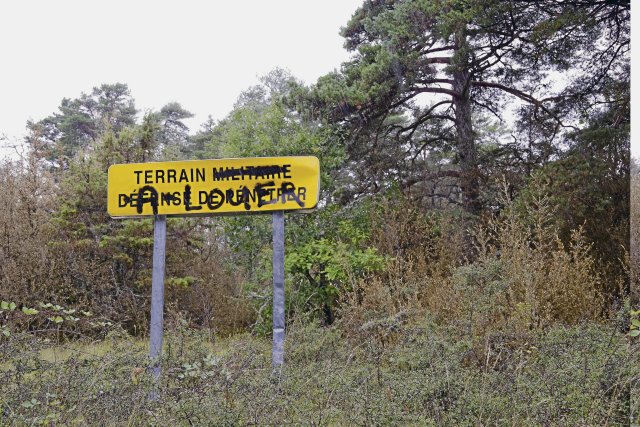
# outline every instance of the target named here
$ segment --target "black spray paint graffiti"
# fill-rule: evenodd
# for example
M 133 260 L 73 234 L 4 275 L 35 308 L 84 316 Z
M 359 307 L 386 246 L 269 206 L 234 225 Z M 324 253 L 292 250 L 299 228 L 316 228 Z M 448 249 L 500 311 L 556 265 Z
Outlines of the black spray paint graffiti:
M 119 194 L 119 207 L 135 206 L 138 214 L 142 214 L 145 205 L 149 204 L 152 208 L 153 214 L 158 215 L 158 206 L 171 205 L 184 205 L 186 211 L 195 211 L 202 210 L 205 205 L 211 212 L 220 209 L 225 203 L 234 207 L 242 205 L 246 211 L 251 210 L 252 203 L 259 208 L 266 205 L 280 203 L 284 204 L 288 201 L 294 201 L 300 207 L 304 207 L 306 198 L 306 187 L 297 187 L 289 182 L 283 182 L 279 187 L 275 187 L 274 181 L 256 184 L 252 190 L 245 186 L 238 189 L 228 189 L 224 191 L 218 188 L 214 188 L 209 191 L 199 191 L 197 203 L 193 203 L 191 186 L 186 184 L 183 192 L 169 192 L 159 193 L 153 186 L 147 185 L 128 195 L 124 194 Z

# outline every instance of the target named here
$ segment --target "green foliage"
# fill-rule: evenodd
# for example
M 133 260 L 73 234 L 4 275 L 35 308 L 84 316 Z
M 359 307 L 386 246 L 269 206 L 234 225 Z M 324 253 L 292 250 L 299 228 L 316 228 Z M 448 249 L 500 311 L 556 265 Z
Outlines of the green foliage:
M 43 258 L 47 271 L 46 283 L 37 295 L 25 297 L 25 303 L 54 300 L 61 304 L 81 307 L 118 323 L 135 335 L 147 330 L 153 237 L 153 221 L 149 219 L 130 221 L 112 220 L 106 212 L 107 168 L 114 163 L 146 161 L 157 157 L 161 144 L 158 140 L 159 125 L 154 115 L 147 113 L 141 126 L 122 127 L 117 131 L 108 128 L 91 146 L 68 161 L 68 169 L 59 175 L 54 195 L 56 201 L 49 214 L 47 234 L 43 241 L 48 254 Z M 217 225 L 207 220 L 171 220 L 169 222 L 169 245 L 172 249 L 167 256 L 167 274 L 168 278 L 167 303 L 171 315 L 188 317 L 196 325 L 219 328 L 220 332 L 234 329 L 250 321 L 237 287 L 238 273 L 217 273 L 216 269 L 223 269 L 226 257 L 211 255 L 220 251 L 212 231 Z M 163 113 L 175 127 L 182 116 L 177 104 L 166 108 Z M 65 315 L 48 316 L 53 324 L 65 324 Z M 214 299 L 218 301 L 220 317 L 211 315 Z
M 352 53 L 351 60 L 344 63 L 340 71 L 323 76 L 309 89 L 299 91 L 298 108 L 340 130 L 342 138 L 334 142 L 346 148 L 345 176 L 356 176 L 356 183 L 345 189 L 356 194 L 381 191 L 393 183 L 426 205 L 457 203 L 462 193 L 462 204 L 469 213 L 480 214 L 480 204 L 493 202 L 480 196 L 493 174 L 527 174 L 565 147 L 572 137 L 566 125 L 580 117 L 579 128 L 583 131 L 602 111 L 601 106 L 619 113 L 608 127 L 614 128 L 628 121 L 629 89 L 629 2 L 587 2 L 521 1 L 517 2 L 456 0 L 440 1 L 410 1 L 364 2 L 342 30 L 346 48 Z M 513 142 L 502 139 L 500 150 L 483 151 L 474 118 L 488 115 L 502 117 L 506 100 L 514 96 L 529 105 L 518 110 L 519 119 L 511 131 Z M 551 70 L 571 71 L 571 78 L 555 89 L 548 81 Z M 444 152 L 451 154 L 445 162 L 439 156 Z M 592 149 L 585 156 L 599 157 Z
M 31 308 L 24 307 L 21 309 L 24 314 L 29 315 L 34 315 L 39 313 L 39 311 L 35 309 Z
M 335 170 L 342 165 L 343 150 L 327 141 L 332 138 L 331 130 L 319 127 L 317 123 L 305 119 L 288 105 L 287 99 L 294 98 L 292 94 L 300 85 L 291 75 L 277 68 L 261 79 L 261 84 L 251 88 L 241 94 L 232 112 L 215 126 L 210 123 L 204 133 L 197 136 L 198 140 L 208 136 L 208 140 L 203 142 L 204 147 L 201 156 L 211 158 L 260 157 L 270 156 L 309 155 L 318 157 L 321 165 L 321 188 L 326 196 L 333 186 L 331 177 Z
M 640 336 L 640 310 L 630 310 L 630 317 L 629 336 L 634 338 Z
M 12 311 L 15 310 L 16 306 L 16 304 L 12 302 L 10 303 L 5 301 L 1 301 L 0 304 L 0 310 L 8 310 Z
M 297 284 L 297 298 L 304 302 L 304 309 L 312 312 L 321 311 L 325 322 L 329 324 L 333 322 L 335 307 L 340 297 L 351 288 L 351 283 L 373 273 L 383 270 L 386 264 L 386 259 L 377 253 L 374 247 L 361 248 L 348 240 L 349 236 L 345 236 L 345 241 L 330 241 L 324 238 L 317 241 L 313 241 L 298 247 L 286 258 L 286 271 L 292 275 L 292 281 Z M 343 223 L 341 228 L 348 228 L 349 224 Z
M 13 334 L 19 334 L 32 331 L 41 336 L 55 336 L 59 341 L 81 333 L 100 335 L 104 330 L 104 325 L 97 325 L 92 318 L 93 314 L 89 311 L 66 308 L 56 304 L 40 302 L 38 305 L 40 309 L 32 308 L 26 305 L 13 302 L 0 301 L 0 330 L 4 337 L 9 338 Z
M 550 205 L 554 213 L 550 220 L 558 230 L 559 237 L 565 244 L 569 242 L 573 230 L 582 228 L 587 241 L 592 244 L 595 255 L 602 263 L 602 270 L 607 276 L 608 285 L 605 290 L 609 298 L 622 299 L 629 291 L 628 285 L 619 286 L 619 280 L 627 281 L 621 276 L 620 263 L 625 257 L 625 252 L 629 246 L 629 188 L 630 184 L 629 163 L 629 125 L 610 126 L 615 112 L 609 111 L 593 122 L 588 129 L 576 134 L 573 147 L 555 161 L 548 164 L 532 175 L 519 197 L 522 204 L 535 203 L 534 199 L 544 197 Z M 520 215 L 525 216 L 527 207 L 522 206 Z
M 257 111 L 250 107 L 239 108 L 234 110 L 218 127 L 210 145 L 210 149 L 223 158 L 228 157 L 237 157 L 297 155 L 312 155 L 318 152 L 318 142 L 314 137 L 311 131 L 303 125 L 291 120 L 283 106 L 276 104 L 269 104 Z
M 185 109 L 177 102 L 171 102 L 162 107 L 158 114 L 159 126 L 158 140 L 160 144 L 167 146 L 173 144 L 183 151 L 184 155 L 189 155 L 188 149 L 188 127 L 184 124 L 183 120 L 193 117 L 193 114 Z M 174 159 L 167 159 L 168 160 L 176 160 Z
M 59 163 L 66 163 L 78 153 L 93 143 L 105 132 L 111 131 L 117 134 L 125 128 L 134 125 L 136 113 L 134 101 L 126 84 L 116 83 L 114 84 L 104 84 L 98 87 L 94 87 L 91 94 L 82 93 L 80 97 L 72 100 L 67 98 L 63 99 L 58 112 L 36 123 L 31 122 L 27 123 L 32 134 L 26 140 L 32 145 L 40 145 L 47 160 Z
M 156 425 L 241 424 L 594 425 L 623 423 L 633 413 L 630 390 L 639 380 L 636 346 L 640 328 L 636 310 L 615 326 L 605 322 L 615 303 L 630 294 L 627 275 L 614 261 L 625 260 L 628 235 L 629 127 L 628 2 L 420 0 L 363 3 L 342 31 L 352 59 L 308 88 L 279 68 L 241 94 L 232 112 L 219 123 L 210 118 L 194 136 L 183 121 L 193 115 L 175 101 L 147 114 L 137 124 L 134 103 L 125 84 L 103 85 L 76 99 L 63 99 L 58 112 L 29 126 L 30 154 L 19 162 L 0 164 L 0 182 L 6 202 L 0 208 L 0 365 L 3 381 L 0 424 L 99 424 Z M 169 219 L 165 316 L 169 327 L 159 403 L 148 402 L 147 347 L 127 336 L 144 334 L 148 325 L 153 219 L 113 221 L 106 213 L 106 171 L 111 164 L 157 160 L 314 154 L 320 159 L 322 192 L 319 207 L 312 215 L 287 215 L 286 240 L 287 361 L 283 372 L 270 371 L 268 334 L 271 324 L 271 229 L 269 216 Z M 500 114 L 505 93 L 531 104 L 521 109 L 516 130 L 489 121 L 488 114 Z M 555 94 L 544 78 L 552 70 L 567 70 L 570 82 Z M 491 179 L 504 174 L 511 181 L 502 200 Z M 460 215 L 457 204 L 476 216 L 480 226 L 468 231 L 470 215 Z M 51 335 L 73 355 L 58 359 Z M 107 335 L 98 352 L 82 340 Z M 221 336 L 251 328 L 258 338 L 241 335 L 220 341 Z M 562 130 L 564 117 L 579 127 L 574 133 Z
M 187 276 L 185 277 L 171 277 L 167 279 L 166 280 L 166 285 L 172 286 L 176 286 L 180 287 L 187 288 L 193 284 L 197 279 L 195 277 L 191 276 Z

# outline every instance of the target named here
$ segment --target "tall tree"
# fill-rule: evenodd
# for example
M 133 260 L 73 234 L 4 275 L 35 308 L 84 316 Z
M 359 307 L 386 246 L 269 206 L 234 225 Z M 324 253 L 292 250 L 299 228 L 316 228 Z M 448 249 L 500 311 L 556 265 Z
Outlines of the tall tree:
M 205 148 L 212 140 L 217 123 L 213 118 L 209 115 L 206 121 L 201 125 L 199 130 L 195 134 L 190 137 L 190 146 L 192 147 L 194 158 L 206 158 L 207 154 Z M 219 153 L 207 153 L 214 158 L 220 158 Z
M 97 141 L 100 135 L 107 130 L 118 133 L 127 127 L 135 124 L 136 114 L 135 103 L 126 84 L 106 84 L 93 88 L 91 94 L 82 93 L 79 98 L 74 99 L 64 98 L 59 107 L 59 111 L 37 122 L 28 122 L 27 126 L 29 131 L 26 142 L 32 145 L 38 140 L 38 145 L 47 159 L 54 162 L 67 164 L 69 159 L 78 151 Z
M 192 113 L 188 111 L 178 102 L 170 102 L 161 108 L 157 114 L 158 126 L 158 142 L 165 147 L 174 146 L 183 154 L 188 154 L 189 150 L 188 144 L 189 142 L 189 129 L 183 120 L 193 117 Z
M 521 111 L 536 120 L 545 120 L 550 123 L 554 138 L 577 123 L 570 107 L 598 90 L 601 81 L 620 72 L 628 58 L 628 9 L 623 2 L 543 1 L 506 2 L 494 0 L 398 0 L 372 1 L 366 0 L 342 31 L 346 48 L 353 53 L 353 59 L 343 65 L 342 70 L 321 78 L 311 91 L 310 101 L 304 107 L 348 130 L 347 147 L 352 159 L 369 167 L 376 156 L 368 157 L 363 153 L 402 155 L 401 159 L 385 159 L 384 167 L 401 178 L 400 185 L 406 189 L 421 181 L 444 177 L 455 178 L 461 193 L 461 203 L 467 212 L 478 213 L 481 207 L 478 145 L 473 117 L 482 112 L 504 118 L 501 109 L 507 99 L 515 99 L 528 106 Z M 441 151 L 453 150 L 454 158 L 416 165 L 415 159 L 422 153 L 433 153 L 434 147 Z M 560 72 L 575 70 L 576 77 L 564 76 L 570 82 L 554 88 Z M 589 66 L 597 67 L 601 80 L 590 78 Z M 608 29 L 608 22 L 618 22 L 617 30 Z M 397 171 L 411 169 L 410 176 L 404 177 Z
M 94 115 L 94 120 L 98 120 L 98 130 L 112 129 L 116 133 L 128 126 L 135 124 L 136 113 L 135 104 L 127 85 L 122 83 L 116 83 L 114 84 L 103 84 L 99 87 L 94 87 L 90 100 L 96 103 L 96 107 L 97 115 Z

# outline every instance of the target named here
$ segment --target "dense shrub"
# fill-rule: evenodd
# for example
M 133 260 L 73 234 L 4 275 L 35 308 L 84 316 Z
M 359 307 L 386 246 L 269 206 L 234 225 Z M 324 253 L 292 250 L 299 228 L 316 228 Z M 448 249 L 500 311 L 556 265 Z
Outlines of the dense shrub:
M 144 333 L 148 327 L 153 239 L 153 223 L 151 219 L 129 220 L 111 220 L 106 211 L 106 191 L 107 167 L 119 153 L 135 142 L 130 133 L 118 138 L 108 134 L 95 151 L 80 153 L 69 162 L 69 169 L 63 173 L 49 171 L 35 149 L 22 160 L 0 164 L 0 183 L 7 201 L 0 209 L 0 262 L 0 300 L 31 308 L 50 303 L 74 310 L 91 312 L 97 317 L 120 324 L 133 334 Z M 228 333 L 247 327 L 253 320 L 253 314 L 241 291 L 242 270 L 232 269 L 227 250 L 219 243 L 218 226 L 215 221 L 206 219 L 169 219 L 168 224 L 166 300 L 168 318 L 187 318 L 193 326 L 208 328 L 212 332 Z M 23 326 L 35 328 L 59 327 L 29 317 Z M 89 328 L 82 331 L 87 335 L 93 329 Z
M 28 304 L 57 290 L 49 280 L 51 268 L 51 251 L 47 243 L 51 232 L 50 214 L 55 204 L 55 188 L 52 176 L 42 169 L 37 159 L 32 155 L 14 162 L 4 161 L 0 164 L 0 185 L 3 195 L 3 202 L 0 207 L 0 299 L 8 301 L 20 301 Z
M 605 314 L 603 279 L 592 251 L 581 229 L 574 231 L 568 243 L 562 243 L 553 219 L 554 212 L 547 197 L 515 202 L 504 198 L 501 212 L 470 231 L 461 228 L 453 214 L 428 216 L 403 204 L 382 209 L 372 240 L 381 253 L 396 255 L 385 271 L 359 281 L 344 295 L 345 305 L 342 312 L 353 331 L 367 322 L 394 317 L 402 313 L 427 310 L 441 322 L 459 325 L 472 334 L 484 335 L 496 330 L 519 332 L 549 327 L 554 324 L 574 325 L 603 318 Z M 476 251 L 472 258 L 465 257 L 463 249 L 467 231 L 472 236 Z

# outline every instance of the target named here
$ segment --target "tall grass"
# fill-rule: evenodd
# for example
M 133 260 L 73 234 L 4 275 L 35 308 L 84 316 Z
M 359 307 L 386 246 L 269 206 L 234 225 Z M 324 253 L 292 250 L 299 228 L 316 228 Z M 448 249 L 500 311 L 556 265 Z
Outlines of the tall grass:
M 440 322 L 457 325 L 477 335 L 498 331 L 523 332 L 547 328 L 553 325 L 577 325 L 584 322 L 601 320 L 608 316 L 602 295 L 603 279 L 599 273 L 597 261 L 581 229 L 574 230 L 568 243 L 562 243 L 552 220 L 554 213 L 546 199 L 542 196 L 523 205 L 506 198 L 502 202 L 503 210 L 468 231 L 460 227 L 461 221 L 454 216 L 422 217 L 405 208 L 382 209 L 378 234 L 371 239 L 381 253 L 392 257 L 393 261 L 385 272 L 355 283 L 344 297 L 344 321 L 357 327 L 374 319 L 390 318 L 402 313 L 428 311 Z M 474 255 L 463 251 L 466 232 L 476 248 Z

